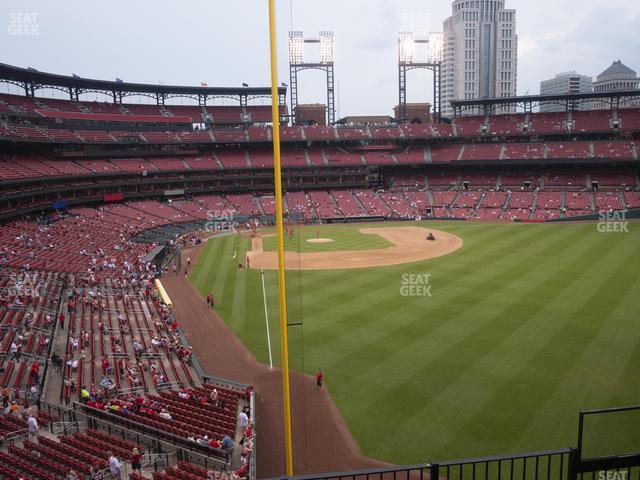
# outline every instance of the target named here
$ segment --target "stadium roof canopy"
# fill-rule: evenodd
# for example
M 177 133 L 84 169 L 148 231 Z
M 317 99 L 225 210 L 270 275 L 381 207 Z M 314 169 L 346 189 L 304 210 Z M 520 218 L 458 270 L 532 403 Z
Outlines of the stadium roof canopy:
M 459 116 L 466 110 L 481 111 L 485 114 L 495 114 L 498 106 L 510 106 L 525 112 L 532 112 L 532 109 L 542 103 L 557 104 L 564 106 L 567 111 L 576 110 L 576 107 L 582 103 L 590 103 L 596 101 L 608 105 L 612 109 L 623 107 L 628 103 L 640 100 L 640 90 L 630 90 L 626 91 L 594 92 L 575 94 L 551 95 L 532 95 L 498 98 L 488 98 L 469 100 L 455 100 L 451 101 L 455 116 Z
M 238 99 L 241 105 L 246 105 L 247 100 L 271 96 L 271 89 L 267 87 L 225 87 L 158 85 L 81 78 L 76 75 L 70 76 L 41 72 L 31 68 L 22 68 L 0 63 L 0 82 L 12 84 L 24 89 L 26 96 L 35 97 L 35 91 L 46 88 L 56 89 L 68 93 L 71 100 L 78 100 L 80 95 L 93 92 L 102 93 L 112 97 L 114 103 L 121 103 L 124 97 L 135 95 L 148 96 L 156 99 L 159 104 L 163 104 L 166 99 L 174 97 L 185 97 L 197 99 L 200 105 L 206 105 L 207 99 L 221 97 Z M 278 87 L 279 103 L 284 106 L 286 96 L 287 86 Z

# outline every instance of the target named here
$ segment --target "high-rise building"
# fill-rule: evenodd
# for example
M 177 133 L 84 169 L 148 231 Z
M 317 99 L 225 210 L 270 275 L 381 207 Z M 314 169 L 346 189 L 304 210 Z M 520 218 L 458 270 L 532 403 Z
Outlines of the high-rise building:
M 558 74 L 552 79 L 541 81 L 540 86 L 540 95 L 561 95 L 585 93 L 592 93 L 592 77 L 579 74 L 574 71 Z M 540 112 L 557 112 L 566 110 L 564 106 L 553 102 L 543 103 L 540 106 Z M 591 103 L 576 104 L 575 108 L 581 110 L 587 110 L 592 107 Z
M 610 92 L 619 91 L 636 90 L 640 88 L 640 79 L 635 71 L 625 65 L 618 59 L 598 76 L 593 84 L 593 92 Z M 640 106 L 640 102 L 636 100 L 622 105 L 624 107 L 631 107 Z M 594 108 L 600 109 L 609 108 L 609 104 L 596 102 Z
M 443 24 L 442 104 L 443 116 L 451 117 L 453 112 L 449 102 L 455 100 L 516 96 L 517 83 L 517 53 L 516 12 L 512 9 L 505 9 L 505 0 L 454 0 L 452 4 L 452 16 L 446 19 Z M 510 107 L 505 107 L 504 112 L 509 111 Z

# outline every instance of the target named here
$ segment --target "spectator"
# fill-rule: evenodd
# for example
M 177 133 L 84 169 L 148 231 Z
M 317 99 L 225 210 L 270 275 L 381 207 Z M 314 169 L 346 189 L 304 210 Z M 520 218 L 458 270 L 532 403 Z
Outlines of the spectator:
M 89 400 L 90 396 L 90 394 L 88 390 L 87 391 L 86 386 L 83 386 L 81 390 L 81 397 L 80 399 L 81 403 L 85 403 Z
M 112 476 L 117 480 L 121 480 L 121 465 L 119 459 L 110 451 L 107 452 L 108 460 L 109 470 Z
M 249 418 L 245 410 L 244 409 L 240 412 L 239 417 L 239 424 L 242 430 L 246 429 L 249 423 Z
M 225 435 L 221 443 L 221 448 L 228 451 L 232 450 L 234 448 L 235 444 L 234 440 L 229 436 Z
M 217 389 L 214 388 L 211 392 L 209 396 L 210 400 L 212 404 L 217 405 L 218 397 L 218 393 Z
M 18 352 L 18 347 L 14 341 L 11 342 L 11 343 L 9 352 L 11 356 L 10 360 L 19 359 L 20 354 Z
M 254 388 L 253 385 L 249 385 L 245 390 L 244 394 L 245 396 L 245 400 L 248 402 L 250 402 L 252 393 L 253 393 Z
M 32 414 L 30 414 L 27 420 L 27 425 L 29 437 L 36 437 L 38 436 L 39 428 L 37 420 Z
M 65 478 L 65 480 L 80 480 L 80 478 L 77 473 L 73 470 L 70 470 L 67 474 Z
M 141 466 L 142 456 L 139 452 L 137 448 L 133 448 L 131 457 L 132 471 L 136 472 L 136 469 L 140 475 L 141 473 Z

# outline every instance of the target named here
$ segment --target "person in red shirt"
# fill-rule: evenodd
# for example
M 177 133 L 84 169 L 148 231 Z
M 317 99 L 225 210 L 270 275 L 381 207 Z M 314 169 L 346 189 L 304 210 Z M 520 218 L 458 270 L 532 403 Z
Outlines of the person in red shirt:
M 248 403 L 250 401 L 252 393 L 254 388 L 253 385 L 249 385 L 245 390 L 244 395 L 245 393 L 245 399 Z
M 324 379 L 324 375 L 321 369 L 318 369 L 317 373 L 316 374 L 316 386 L 318 390 L 322 387 Z
M 131 458 L 132 470 L 135 471 L 137 470 L 140 475 L 141 473 L 141 466 L 142 456 L 139 452 L 137 448 L 133 448 Z

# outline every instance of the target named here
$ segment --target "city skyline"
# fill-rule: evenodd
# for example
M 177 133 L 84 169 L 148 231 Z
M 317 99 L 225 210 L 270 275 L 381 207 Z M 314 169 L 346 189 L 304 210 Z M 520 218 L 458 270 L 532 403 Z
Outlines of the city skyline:
M 222 4 L 194 0 L 188 10 L 167 2 L 155 2 L 153 11 L 142 5 L 115 1 L 111 10 L 99 13 L 86 9 L 85 4 L 74 0 L 55 5 L 42 1 L 21 2 L 10 0 L 0 7 L 7 29 L 2 62 L 67 75 L 74 73 L 87 78 L 114 79 L 118 77 L 130 82 L 200 85 L 239 86 L 244 82 L 254 86 L 268 85 L 268 64 L 266 2 L 247 0 Z M 328 0 L 321 5 L 304 3 L 299 0 L 288 0 L 278 4 L 279 78 L 288 84 L 287 34 L 289 30 L 301 30 L 312 37 L 322 30 L 333 30 L 336 35 L 336 66 L 338 115 L 389 114 L 397 101 L 397 38 L 400 31 L 413 31 L 418 35 L 442 30 L 442 23 L 451 13 L 451 1 L 428 2 L 408 0 L 400 5 L 382 1 L 353 1 L 348 3 Z M 562 71 L 575 70 L 594 77 L 618 59 L 636 71 L 640 69 L 640 40 L 633 29 L 640 21 L 640 6 L 617 0 L 582 2 L 567 0 L 559 5 L 546 0 L 533 5 L 522 0 L 507 0 L 507 7 L 517 11 L 518 57 L 518 94 L 537 94 L 540 81 Z M 323 103 L 326 95 L 322 75 L 308 74 L 301 78 L 301 103 Z M 409 102 L 431 101 L 429 73 L 413 72 L 407 93 Z M 13 13 L 37 13 L 38 36 L 9 35 Z M 608 30 L 601 25 L 616 25 Z M 218 23 L 217 18 L 232 19 Z

